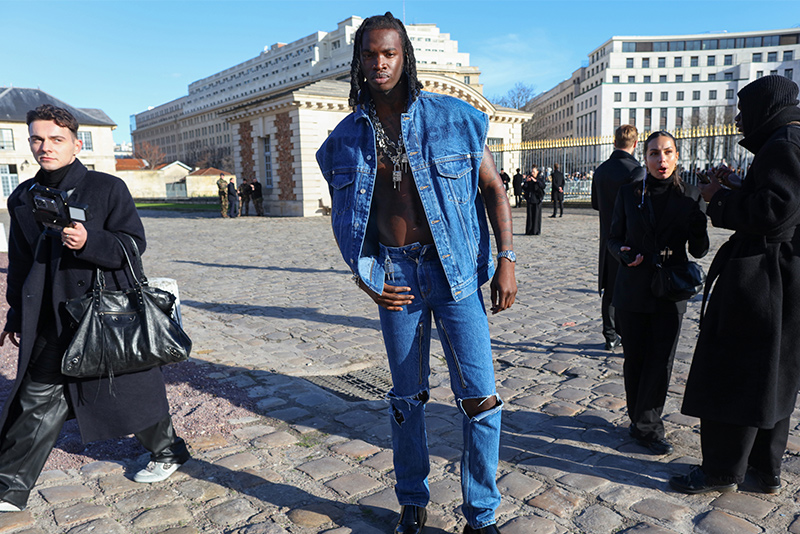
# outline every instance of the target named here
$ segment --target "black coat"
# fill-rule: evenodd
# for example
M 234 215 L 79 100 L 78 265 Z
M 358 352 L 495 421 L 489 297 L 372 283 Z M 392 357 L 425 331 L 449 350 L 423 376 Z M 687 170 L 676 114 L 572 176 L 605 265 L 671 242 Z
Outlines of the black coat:
M 563 172 L 559 170 L 553 170 L 551 177 L 551 200 L 556 201 L 563 201 L 564 197 L 563 189 L 565 185 L 565 178 Z M 562 188 L 562 191 L 559 191 L 559 188 Z
M 664 210 L 658 219 L 654 220 L 651 200 L 648 191 L 643 208 L 639 208 L 642 196 L 642 182 L 635 182 L 621 187 L 617 197 L 608 240 L 608 250 L 620 263 L 614 288 L 613 304 L 616 309 L 642 313 L 685 313 L 686 301 L 675 302 L 655 297 L 651 290 L 651 283 L 655 270 L 655 265 L 659 259 L 658 252 L 668 246 L 672 253 L 663 265 L 686 263 L 688 259 L 686 249 L 696 258 L 704 257 L 709 248 L 705 204 L 697 188 L 689 184 L 684 184 L 683 191 L 671 185 L 664 195 L 668 196 Z M 641 253 L 645 260 L 636 267 L 629 267 L 620 261 L 619 252 L 621 246 L 631 247 L 634 253 Z
M 522 174 L 518 173 L 513 176 L 512 183 L 514 194 L 516 196 L 520 196 L 522 193 L 522 187 L 524 178 L 523 178 Z
M 539 179 L 537 180 L 526 180 L 522 185 L 522 190 L 525 201 L 531 204 L 538 204 L 542 202 L 546 185 L 543 179 Z
M 126 185 L 116 177 L 86 169 L 77 159 L 59 185 L 62 190 L 74 190 L 69 198 L 69 203 L 84 204 L 89 207 L 87 220 L 84 224 L 88 237 L 83 249 L 75 251 L 63 247 L 58 237 L 43 238 L 41 226 L 33 218 L 31 201 L 28 191 L 35 179 L 27 180 L 18 186 L 8 199 L 8 209 L 10 217 L 9 262 L 7 285 L 7 299 L 10 307 L 4 331 L 20 333 L 20 342 L 17 379 L 0 416 L 0 429 L 6 420 L 10 403 L 16 394 L 29 363 L 42 306 L 52 306 L 55 317 L 54 332 L 62 339 L 69 339 L 72 333 L 63 305 L 65 301 L 81 296 L 92 288 L 95 270 L 98 265 L 104 270 L 106 285 L 110 290 L 131 286 L 123 267 L 124 255 L 113 235 L 125 233 L 134 237 L 141 252 L 146 246 L 143 226 Z M 79 379 L 65 378 L 69 405 L 78 421 L 83 442 L 131 434 L 149 427 L 165 418 L 169 414 L 164 382 L 159 368 L 115 377 L 110 394 L 108 379 Z M 44 295 L 45 277 L 48 269 L 52 280 L 52 293 Z
M 766 133 L 762 141 L 746 133 L 742 144 L 757 154 L 739 191 L 720 190 L 710 201 L 708 212 L 714 226 L 736 230 L 729 241 L 720 248 L 709 271 L 708 288 L 717 274 L 703 319 L 686 388 L 682 410 L 684 414 L 737 425 L 767 428 L 792 415 L 800 382 L 800 230 L 800 127 L 785 126 L 789 121 L 800 119 L 800 110 L 794 108 L 783 121 L 783 125 Z
M 646 171 L 633 156 L 624 150 L 615 149 L 607 161 L 597 167 L 593 176 L 592 185 L 591 201 L 593 209 L 599 210 L 599 224 L 600 230 L 599 239 L 598 272 L 598 291 L 602 291 L 609 283 L 614 284 L 618 262 L 614 259 L 612 265 L 608 260 L 607 244 L 608 234 L 610 230 L 615 201 L 619 190 L 623 185 L 644 179 Z M 614 271 L 607 277 L 605 276 L 607 270 Z

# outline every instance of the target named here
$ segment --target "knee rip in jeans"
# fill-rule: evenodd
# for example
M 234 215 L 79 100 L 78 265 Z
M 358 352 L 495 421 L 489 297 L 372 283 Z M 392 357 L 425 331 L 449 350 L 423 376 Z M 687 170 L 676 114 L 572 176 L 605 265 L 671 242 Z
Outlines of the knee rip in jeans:
M 392 389 L 387 396 L 390 402 L 394 420 L 400 427 L 404 422 L 411 411 L 422 408 L 429 399 L 429 392 L 424 390 L 411 397 L 405 397 L 397 396 Z
M 496 408 L 502 407 L 503 403 L 498 394 L 494 394 L 486 397 L 463 399 L 458 399 L 457 402 L 460 409 L 465 415 L 471 419 L 475 418 L 479 418 L 480 414 L 487 412 Z

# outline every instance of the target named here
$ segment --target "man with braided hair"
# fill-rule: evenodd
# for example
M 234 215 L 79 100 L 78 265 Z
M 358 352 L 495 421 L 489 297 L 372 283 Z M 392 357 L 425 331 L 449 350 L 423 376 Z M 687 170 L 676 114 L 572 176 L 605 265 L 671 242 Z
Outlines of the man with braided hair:
M 430 466 L 423 408 L 429 399 L 431 316 L 435 319 L 448 365 L 455 401 L 463 417 L 464 448 L 461 465 L 465 533 L 498 533 L 494 513 L 501 500 L 496 484 L 502 402 L 496 392 L 488 323 L 480 286 L 491 279 L 492 313 L 511 307 L 517 294 L 510 208 L 506 191 L 486 145 L 488 117 L 459 99 L 421 91 L 422 85 L 417 79 L 414 52 L 402 23 L 390 14 L 366 18 L 355 35 L 351 75 L 350 105 L 355 110 L 336 127 L 316 155 L 332 194 L 332 227 L 342 254 L 359 288 L 377 302 L 393 384 L 389 396 L 397 498 L 402 509 L 394 534 L 417 534 L 424 528 L 429 497 L 428 477 Z M 488 211 L 499 253 L 495 272 L 486 217 Z

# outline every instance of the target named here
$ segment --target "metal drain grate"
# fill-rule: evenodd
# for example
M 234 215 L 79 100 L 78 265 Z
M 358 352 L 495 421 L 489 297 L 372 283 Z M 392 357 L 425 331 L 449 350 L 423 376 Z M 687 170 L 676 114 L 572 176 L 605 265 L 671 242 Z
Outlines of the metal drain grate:
M 373 367 L 359 370 L 343 375 L 326 375 L 305 377 L 305 379 L 316 385 L 328 390 L 347 401 L 374 400 L 383 400 L 392 386 L 390 371 L 381 367 Z

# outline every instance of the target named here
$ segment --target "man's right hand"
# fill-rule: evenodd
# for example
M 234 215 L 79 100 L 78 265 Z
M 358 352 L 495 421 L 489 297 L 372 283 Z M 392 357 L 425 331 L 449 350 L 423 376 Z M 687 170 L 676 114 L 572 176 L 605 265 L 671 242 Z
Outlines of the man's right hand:
M 3 331 L 0 335 L 0 347 L 4 345 L 5 340 L 8 339 L 14 346 L 19 347 L 19 341 L 18 334 L 14 332 Z
M 369 295 L 378 305 L 391 311 L 402 311 L 403 307 L 412 303 L 414 296 L 410 294 L 411 288 L 402 286 L 394 286 L 384 283 L 383 293 L 379 295 L 370 289 L 360 280 L 358 286 Z

